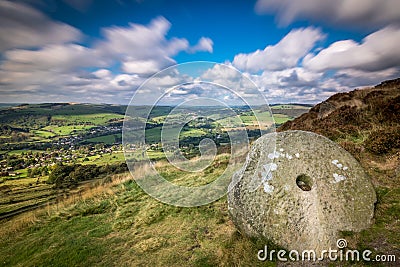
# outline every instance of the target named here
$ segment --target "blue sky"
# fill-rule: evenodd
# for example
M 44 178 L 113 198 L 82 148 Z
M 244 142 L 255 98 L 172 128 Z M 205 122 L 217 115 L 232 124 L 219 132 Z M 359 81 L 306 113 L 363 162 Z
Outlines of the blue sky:
M 400 2 L 396 0 L 297 0 L 220 1 L 137 0 L 42 0 L 4 1 L 0 2 L 0 102 L 67 102 L 128 103 L 137 88 L 151 75 L 171 65 L 198 60 L 224 63 L 239 70 L 255 82 L 270 103 L 288 103 L 292 102 L 317 103 L 335 93 L 371 85 L 400 76 Z M 221 77 L 220 69 L 215 68 L 212 77 Z

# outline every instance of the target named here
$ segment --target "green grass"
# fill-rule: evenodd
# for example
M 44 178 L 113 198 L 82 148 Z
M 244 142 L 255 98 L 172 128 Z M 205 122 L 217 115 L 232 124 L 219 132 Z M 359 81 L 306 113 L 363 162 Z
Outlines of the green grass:
M 262 111 L 256 110 L 253 115 L 248 114 L 248 113 L 240 115 L 240 119 L 238 118 L 224 118 L 217 121 L 219 123 L 223 126 L 227 126 L 230 125 L 234 127 L 237 127 L 243 124 L 247 126 L 255 125 L 259 124 L 256 122 L 259 121 L 268 124 L 272 122 L 274 120 L 276 124 L 282 124 L 287 121 L 292 119 L 294 119 L 286 115 L 277 113 L 274 113 L 273 118 L 270 113 L 271 112 L 266 111 Z
M 180 138 L 191 137 L 200 137 L 206 134 L 206 132 L 205 131 L 201 129 L 192 128 L 190 129 L 184 129 L 180 134 Z
M 44 150 L 30 150 L 32 149 L 28 150 L 21 149 L 19 150 L 14 150 L 7 152 L 9 155 L 21 155 L 23 153 L 32 153 L 45 152 Z
M 27 176 L 27 170 L 26 168 L 24 169 L 15 170 L 15 174 L 17 175 L 13 176 L 3 177 L 6 178 L 8 180 L 17 180 L 21 178 L 26 178 Z
M 270 112 L 266 111 L 257 111 L 259 110 L 255 111 L 255 114 L 258 119 L 259 120 L 263 122 L 270 122 L 272 121 L 272 117 Z
M 166 130 L 165 129 L 164 131 L 162 127 L 154 127 L 156 128 L 147 129 L 145 133 L 146 141 L 146 143 L 159 143 L 161 140 L 161 133 L 163 134 L 163 138 L 168 141 L 172 140 L 174 137 L 174 132 Z M 198 137 L 202 136 L 206 134 L 205 130 L 194 128 L 184 128 L 179 134 L 180 139 L 181 138 L 190 137 Z
M 159 143 L 161 140 L 161 135 L 162 127 L 154 127 L 156 128 L 146 129 L 145 133 L 146 143 Z
M 118 140 L 122 140 L 121 139 L 122 134 L 118 133 L 119 134 L 114 134 L 101 136 L 87 139 L 83 140 L 90 143 L 97 143 L 112 144 L 116 143 Z
M 3 250 L 0 254 L 0 263 L 7 266 L 13 265 L 26 266 L 68 266 L 72 265 L 81 266 L 198 266 L 275 266 L 276 262 L 259 262 L 256 253 L 265 245 L 266 241 L 245 238 L 237 232 L 228 215 L 226 197 L 202 207 L 184 208 L 167 205 L 157 201 L 145 193 L 132 179 L 110 187 L 107 194 L 101 192 L 94 194 L 89 198 L 61 207 L 56 206 L 40 214 L 35 215 L 35 222 L 28 225 L 11 234 L 7 234 L 14 221 L 4 222 L 0 229 L 0 246 Z M 350 248 L 371 249 L 377 248 L 374 253 L 393 253 L 399 246 L 398 236 L 399 228 L 399 208 L 400 190 L 380 187 L 377 191 L 378 201 L 375 214 L 375 222 L 371 228 L 359 233 L 345 233 Z M 219 155 L 215 166 L 203 171 L 202 175 L 189 175 L 163 163 L 158 164 L 159 171 L 169 180 L 176 184 L 193 186 L 211 182 L 223 171 L 228 161 L 227 155 Z M 136 173 L 135 178 L 142 179 L 140 173 Z M 343 266 L 352 266 L 351 263 L 343 263 Z
M 156 160 L 165 159 L 165 154 L 163 152 L 159 151 L 148 151 L 146 152 L 148 157 L 148 158 L 152 160 Z
M 195 186 L 200 186 L 208 184 L 212 182 L 222 175 L 225 170 L 227 165 L 229 161 L 229 157 L 223 154 L 218 156 L 211 166 L 200 172 L 184 172 L 169 164 L 163 164 L 157 168 L 159 173 L 163 177 L 167 180 L 177 185 L 190 187 Z
M 0 121 L 14 127 L 22 127 L 37 130 L 49 124 L 55 124 L 60 126 L 64 125 L 83 124 L 89 124 L 93 125 L 96 123 L 103 124 L 107 123 L 110 119 L 114 119 L 118 120 L 124 117 L 126 106 L 112 105 L 79 104 L 58 104 L 46 103 L 44 104 L 32 104 L 15 107 L 11 109 L 4 109 L 0 110 Z
M 123 119 L 124 115 L 119 114 L 107 113 L 97 113 L 93 114 L 89 114 L 69 115 L 58 115 L 52 116 L 52 120 L 55 121 L 62 121 L 68 123 L 77 124 L 75 125 L 83 124 L 100 125 L 104 125 L 108 122 L 113 119 Z
M 54 197 L 55 193 L 52 188 L 52 186 L 44 183 L 43 182 L 47 180 L 48 176 L 40 177 L 39 179 L 40 183 L 36 184 L 37 178 L 30 178 L 26 177 L 26 169 L 17 171 L 23 173 L 19 176 L 13 177 L 8 178 L 0 184 L 1 187 L 0 192 L 0 214 L 7 212 L 12 211 L 35 204 L 43 203 Z
M 239 127 L 243 125 L 243 123 L 240 116 L 236 116 L 234 117 L 230 117 L 220 118 L 215 121 L 222 127 Z
M 103 165 L 108 164 L 125 162 L 125 156 L 123 152 L 122 151 L 120 152 L 114 152 L 111 154 L 107 153 L 105 154 L 92 156 L 88 157 L 88 161 L 84 161 L 84 158 L 80 159 L 79 163 L 82 164 L 90 164 Z M 165 155 L 163 152 L 159 151 L 147 151 L 146 153 L 148 158 L 152 160 L 156 160 L 165 159 Z M 141 151 L 136 151 L 132 153 L 131 153 L 129 158 L 138 160 L 143 160 L 142 153 Z
M 154 117 L 151 117 L 151 119 L 157 123 L 164 123 L 167 118 L 168 118 L 168 121 L 171 122 L 175 120 L 181 120 L 185 118 L 185 114 L 181 114 L 180 113 L 176 114 L 171 114 Z
M 53 133 L 57 135 L 64 136 L 72 135 L 74 133 L 82 132 L 90 129 L 94 127 L 95 126 L 87 125 L 74 125 L 64 126 L 50 125 L 43 128 L 42 127 L 42 131 L 47 131 Z
M 15 244 L 11 247 L 4 247 L 0 257 L 2 265 L 7 266 L 15 265 L 28 266 L 76 266 L 84 264 L 89 266 L 100 262 L 108 250 L 106 244 L 100 240 L 112 230 L 110 224 L 106 224 L 108 217 L 104 214 L 96 217 L 75 217 L 70 220 L 61 221 L 57 220 L 50 221 L 44 228 L 33 228 L 25 234 L 30 234 L 27 238 L 22 235 L 16 236 L 13 242 Z M 17 254 L 14 249 L 20 250 Z
M 240 118 L 243 123 L 243 124 L 248 125 L 253 125 L 257 120 L 255 116 L 254 115 L 248 116 L 250 115 L 241 115 Z
M 37 130 L 33 132 L 35 133 L 34 134 L 40 137 L 46 138 L 50 138 L 56 136 L 56 134 L 48 131 L 38 130 Z
M 257 252 L 263 245 L 239 235 L 230 220 L 227 211 L 226 198 L 202 207 L 184 208 L 167 205 L 157 201 L 141 190 L 133 180 L 111 187 L 113 193 L 106 195 L 101 193 L 63 208 L 54 208 L 35 217 L 36 222 L 17 231 L 10 235 L 5 234 L 11 222 L 3 224 L 0 233 L 0 246 L 3 250 L 0 254 L 0 264 L 7 266 L 98 266 L 261 266 L 274 266 L 275 262 L 266 265 L 257 260 Z M 170 168 L 167 172 L 175 172 Z M 184 177 L 176 173 L 180 178 Z
M 282 124 L 288 121 L 294 119 L 286 115 L 282 114 L 274 114 L 273 119 L 274 117 L 275 124 Z
M 83 161 L 83 159 L 81 159 L 83 164 L 91 164 L 102 165 L 116 163 L 125 162 L 124 152 L 113 152 L 112 154 L 106 153 L 108 154 L 105 154 L 88 157 L 89 161 Z

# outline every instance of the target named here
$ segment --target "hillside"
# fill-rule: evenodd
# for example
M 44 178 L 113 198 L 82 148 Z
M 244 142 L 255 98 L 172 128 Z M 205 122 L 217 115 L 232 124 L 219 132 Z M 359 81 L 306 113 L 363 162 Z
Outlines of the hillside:
M 376 205 L 375 222 L 372 228 L 353 236 L 353 242 L 368 248 L 373 248 L 377 251 L 400 255 L 400 156 L 400 79 L 386 81 L 374 87 L 343 93 L 336 94 L 325 101 L 315 106 L 308 112 L 293 120 L 286 122 L 277 131 L 294 130 L 303 130 L 310 131 L 324 135 L 336 142 L 358 159 L 371 178 L 377 193 L 378 201 Z
M 378 155 L 391 154 L 395 154 L 399 151 L 400 145 L 400 78 L 398 79 L 384 82 L 374 87 L 359 90 L 355 90 L 347 93 L 339 93 L 334 95 L 325 101 L 313 107 L 309 112 L 304 114 L 292 121 L 288 121 L 279 128 L 278 131 L 293 130 L 297 129 L 300 130 L 312 131 L 326 136 L 333 140 L 341 141 L 351 139 L 356 139 L 360 149 L 362 146 L 372 153 Z
M 99 265 L 136 266 L 207 266 L 224 265 L 231 266 L 239 263 L 246 266 L 262 265 L 253 253 L 265 245 L 247 239 L 239 235 L 229 218 L 225 198 L 206 206 L 197 208 L 179 208 L 163 204 L 147 195 L 126 172 L 125 159 L 121 142 L 121 134 L 126 106 L 70 103 L 45 103 L 41 104 L 23 104 L 0 108 L 0 250 L 0 265 L 43 266 Z M 261 134 L 256 128 L 257 116 L 266 119 L 265 127 L 274 124 L 279 125 L 309 110 L 309 106 L 284 104 L 271 107 L 274 114 L 274 122 L 267 107 L 259 107 L 254 113 L 245 106 L 232 107 L 241 119 L 241 124 L 230 118 L 231 111 L 223 107 L 186 107 L 171 115 L 172 106 L 155 106 L 147 119 L 146 130 L 147 154 L 165 176 L 178 183 L 209 183 L 224 171 L 228 163 L 229 141 L 228 131 L 244 126 L 253 140 Z M 213 139 L 218 147 L 218 155 L 214 165 L 199 174 L 190 174 L 178 172 L 165 164 L 165 155 L 159 145 L 162 127 L 168 116 L 178 123 L 192 117 L 196 113 L 204 115 L 187 123 L 182 130 L 180 137 L 181 151 L 190 159 L 198 154 L 198 143 L 205 137 Z M 133 108 L 132 121 L 144 121 L 147 115 L 145 106 L 137 106 Z M 133 147 L 132 159 L 140 165 L 143 158 L 143 149 Z M 134 179 L 144 178 L 140 169 L 134 174 Z
M 269 249 L 276 248 L 264 240 L 255 240 L 244 237 L 236 230 L 228 214 L 226 197 L 208 205 L 192 208 L 181 208 L 164 204 L 150 197 L 136 184 L 135 179 L 141 179 L 144 166 L 139 165 L 132 178 L 129 174 L 118 174 L 98 179 L 95 184 L 88 184 L 86 190 L 63 198 L 57 203 L 1 221 L 0 234 L 0 266 L 185 266 L 275 266 L 281 264 L 276 262 L 260 262 L 257 258 L 257 252 L 267 244 Z M 373 226 L 360 233 L 347 232 L 343 233 L 349 248 L 362 250 L 367 249 L 373 251 L 373 255 L 392 254 L 400 256 L 400 217 L 400 179 L 398 134 L 399 126 L 399 80 L 382 83 L 376 87 L 335 95 L 293 121 L 285 123 L 279 130 L 292 129 L 308 130 L 323 134 L 336 141 L 356 157 L 368 172 L 374 184 L 378 199 Z M 219 154 L 211 167 L 203 171 L 200 179 L 194 174 L 189 175 L 159 160 L 155 165 L 158 170 L 177 183 L 183 182 L 195 186 L 204 181 L 211 181 L 223 172 L 229 161 L 228 154 Z M 364 266 L 364 262 L 356 263 L 339 262 L 338 266 Z M 116 152 L 109 155 L 103 155 L 99 160 L 106 162 L 112 160 Z M 92 155 L 87 162 L 98 164 Z M 153 117 L 154 122 L 162 119 L 162 115 Z M 17 179 L 6 182 L 21 182 Z M 283 105 L 275 109 L 286 109 Z
M 2 220 L 0 230 L 0 266 L 202 266 L 273 266 L 274 262 L 266 265 L 258 261 L 255 253 L 264 246 L 264 242 L 247 239 L 238 233 L 229 218 L 227 210 L 226 197 L 203 207 L 185 208 L 163 204 L 145 193 L 127 173 L 104 178 L 97 187 L 90 188 L 81 194 L 73 196 L 58 203 L 32 212 L 19 215 L 10 220 Z M 159 161 L 155 166 L 175 182 L 188 182 L 190 186 L 197 186 L 205 179 L 213 180 L 223 172 L 228 162 L 228 155 L 219 155 L 211 168 L 203 172 L 203 179 L 198 180 L 196 174 L 190 175 Z M 135 179 L 141 178 L 143 170 L 139 168 L 132 174 Z
M 394 80 L 386 81 L 374 87 L 343 93 L 336 94 L 325 101 L 313 107 L 310 111 L 291 121 L 286 122 L 277 131 L 294 130 L 300 130 L 311 131 L 325 136 L 339 143 L 340 145 L 351 153 L 368 169 L 377 164 L 381 166 L 390 179 L 399 179 L 400 171 L 400 78 Z M 390 181 L 384 181 L 385 184 Z

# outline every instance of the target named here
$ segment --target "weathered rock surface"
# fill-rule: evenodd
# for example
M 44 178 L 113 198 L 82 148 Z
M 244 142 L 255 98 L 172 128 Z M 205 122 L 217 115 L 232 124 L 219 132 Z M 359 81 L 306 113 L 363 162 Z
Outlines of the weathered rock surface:
M 327 138 L 310 132 L 298 131 L 289 131 L 265 135 L 258 139 L 254 144 L 242 169 L 234 175 L 228 197 L 229 212 L 237 228 L 245 235 L 266 238 L 278 245 L 287 249 L 301 251 L 314 249 L 317 253 L 330 248 L 337 249 L 336 242 L 340 235 L 340 231 L 359 231 L 370 226 L 373 215 L 376 195 L 372 185 L 362 167 L 349 153 Z M 274 153 L 270 153 L 272 147 L 276 139 L 276 148 Z M 258 182 L 259 186 L 254 186 Z

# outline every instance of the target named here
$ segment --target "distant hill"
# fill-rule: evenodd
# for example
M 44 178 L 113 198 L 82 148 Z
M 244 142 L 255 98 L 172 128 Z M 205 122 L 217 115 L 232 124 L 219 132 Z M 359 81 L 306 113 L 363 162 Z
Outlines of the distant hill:
M 0 103 L 0 109 L 8 108 L 11 107 L 20 105 L 20 103 Z
M 0 117 L 2 117 L 16 113 L 20 114 L 39 115 L 60 115 L 83 114 L 87 114 L 106 113 L 104 112 L 113 113 L 124 114 L 125 112 L 126 106 L 109 104 L 100 104 L 78 103 L 43 103 L 39 104 L 20 104 L 16 105 L 6 104 L 0 104 L 0 106 L 8 107 L 9 108 L 0 111 Z
M 273 114 L 283 114 L 292 118 L 295 118 L 300 116 L 303 114 L 308 112 L 313 105 L 307 104 L 302 104 L 294 103 L 292 104 L 271 104 L 270 107 Z

